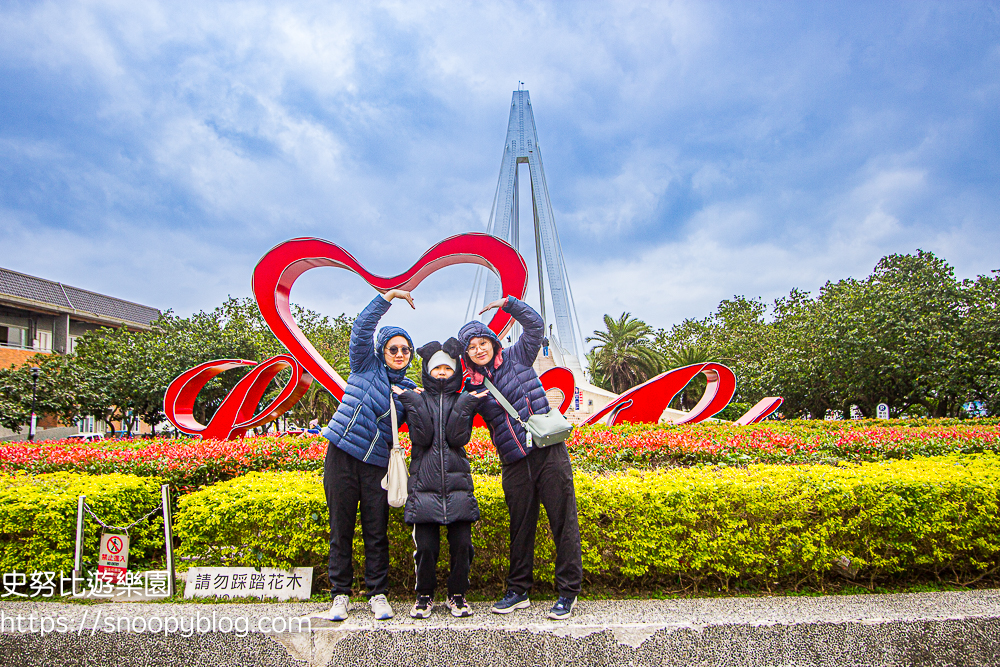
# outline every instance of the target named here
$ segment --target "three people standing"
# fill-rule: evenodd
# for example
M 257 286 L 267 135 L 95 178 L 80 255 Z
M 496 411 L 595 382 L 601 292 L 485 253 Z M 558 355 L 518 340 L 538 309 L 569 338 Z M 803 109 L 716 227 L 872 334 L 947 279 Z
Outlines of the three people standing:
M 324 467 L 324 483 L 330 514 L 330 547 L 329 574 L 334 602 L 329 618 L 344 621 L 350 608 L 349 597 L 353 574 L 351 548 L 356 513 L 360 504 L 370 605 L 377 620 L 394 615 L 385 597 L 388 576 L 387 495 L 380 482 L 386 473 L 392 441 L 389 405 L 395 399 L 400 420 L 409 424 L 413 446 L 405 521 L 413 526 L 418 597 L 410 616 L 426 619 L 432 609 L 440 526 L 447 525 L 452 570 L 448 582 L 448 606 L 456 617 L 472 614 L 464 598 L 473 554 L 470 525 L 480 517 L 464 447 L 469 440 L 473 415 L 477 412 L 485 419 L 502 463 L 502 484 L 510 518 L 510 563 L 505 595 L 491 607 L 495 613 L 508 613 L 530 606 L 528 592 L 533 584 L 534 541 L 540 505 L 545 507 L 556 546 L 555 582 L 559 597 L 548 615 L 554 619 L 570 618 L 582 585 L 582 555 L 572 470 L 565 443 L 536 448 L 519 421 L 511 418 L 497 399 L 486 391 L 484 379 L 488 379 L 524 420 L 550 411 L 544 390 L 532 366 L 543 342 L 544 324 L 539 315 L 525 303 L 511 296 L 493 303 L 481 312 L 500 307 L 522 325 L 523 332 L 516 344 L 504 349 L 498 337 L 484 324 L 475 320 L 464 325 L 455 339 L 422 347 L 424 388 L 419 389 L 404 376 L 414 349 L 410 337 L 402 328 L 384 327 L 372 347 L 375 326 L 394 298 L 404 298 L 413 306 L 411 294 L 395 289 L 375 298 L 353 324 L 350 348 L 351 373 L 342 403 L 323 434 L 330 442 Z M 458 357 L 462 357 L 469 375 L 463 388 Z

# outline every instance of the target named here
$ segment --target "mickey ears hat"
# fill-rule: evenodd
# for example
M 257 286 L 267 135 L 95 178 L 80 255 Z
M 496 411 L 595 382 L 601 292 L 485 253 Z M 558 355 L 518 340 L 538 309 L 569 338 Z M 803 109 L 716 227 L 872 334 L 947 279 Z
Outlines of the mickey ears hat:
M 441 365 L 448 365 L 454 370 L 458 371 L 458 360 L 461 356 L 462 352 L 462 346 L 456 338 L 452 337 L 447 340 L 443 345 L 435 341 L 430 342 L 420 348 L 418 352 L 422 358 L 427 359 L 426 367 L 429 371 Z

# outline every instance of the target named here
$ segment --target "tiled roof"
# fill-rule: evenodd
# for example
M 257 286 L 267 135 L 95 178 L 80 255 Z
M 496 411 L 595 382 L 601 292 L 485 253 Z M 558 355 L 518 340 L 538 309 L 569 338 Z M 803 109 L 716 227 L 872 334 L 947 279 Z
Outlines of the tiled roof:
M 161 313 L 158 309 L 123 300 L 2 268 L 0 268 L 0 297 L 7 295 L 53 305 L 62 310 L 70 310 L 81 311 L 104 317 L 147 325 L 159 318 Z

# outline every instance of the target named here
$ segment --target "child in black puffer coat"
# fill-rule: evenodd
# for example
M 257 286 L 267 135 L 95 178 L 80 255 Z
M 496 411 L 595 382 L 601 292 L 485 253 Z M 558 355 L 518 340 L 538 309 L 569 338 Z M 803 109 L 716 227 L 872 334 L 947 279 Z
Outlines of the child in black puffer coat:
M 413 618 L 427 618 L 431 613 L 440 545 L 440 526 L 447 525 L 450 556 L 447 605 L 455 617 L 471 616 L 471 611 L 465 599 L 469 584 L 469 574 L 474 552 L 471 540 L 471 525 L 481 517 L 473 491 L 471 468 L 464 448 L 471 436 L 473 416 L 484 393 L 462 393 L 462 375 L 458 371 L 462 348 L 456 338 L 450 338 L 442 345 L 435 341 L 417 349 L 423 363 L 422 390 L 394 390 L 406 408 L 406 417 L 412 445 L 408 497 L 404 511 L 404 520 L 413 526 L 417 600 L 411 612 Z

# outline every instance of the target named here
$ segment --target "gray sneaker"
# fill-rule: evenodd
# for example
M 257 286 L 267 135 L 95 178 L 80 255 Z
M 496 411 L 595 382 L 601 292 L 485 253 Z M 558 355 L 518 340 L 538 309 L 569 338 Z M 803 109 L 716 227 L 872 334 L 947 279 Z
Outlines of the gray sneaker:
M 413 618 L 425 619 L 430 617 L 433 607 L 433 600 L 431 596 L 427 595 L 418 595 L 415 603 L 409 615 Z
M 335 596 L 332 606 L 328 614 L 330 620 L 337 621 L 342 621 L 347 619 L 350 606 L 349 597 L 343 594 Z
M 376 620 L 386 620 L 393 617 L 394 613 L 384 594 L 379 594 L 372 597 L 369 602 L 372 611 Z
M 472 616 L 472 611 L 467 602 L 463 594 L 453 594 L 448 597 L 446 604 L 454 617 L 461 618 Z

